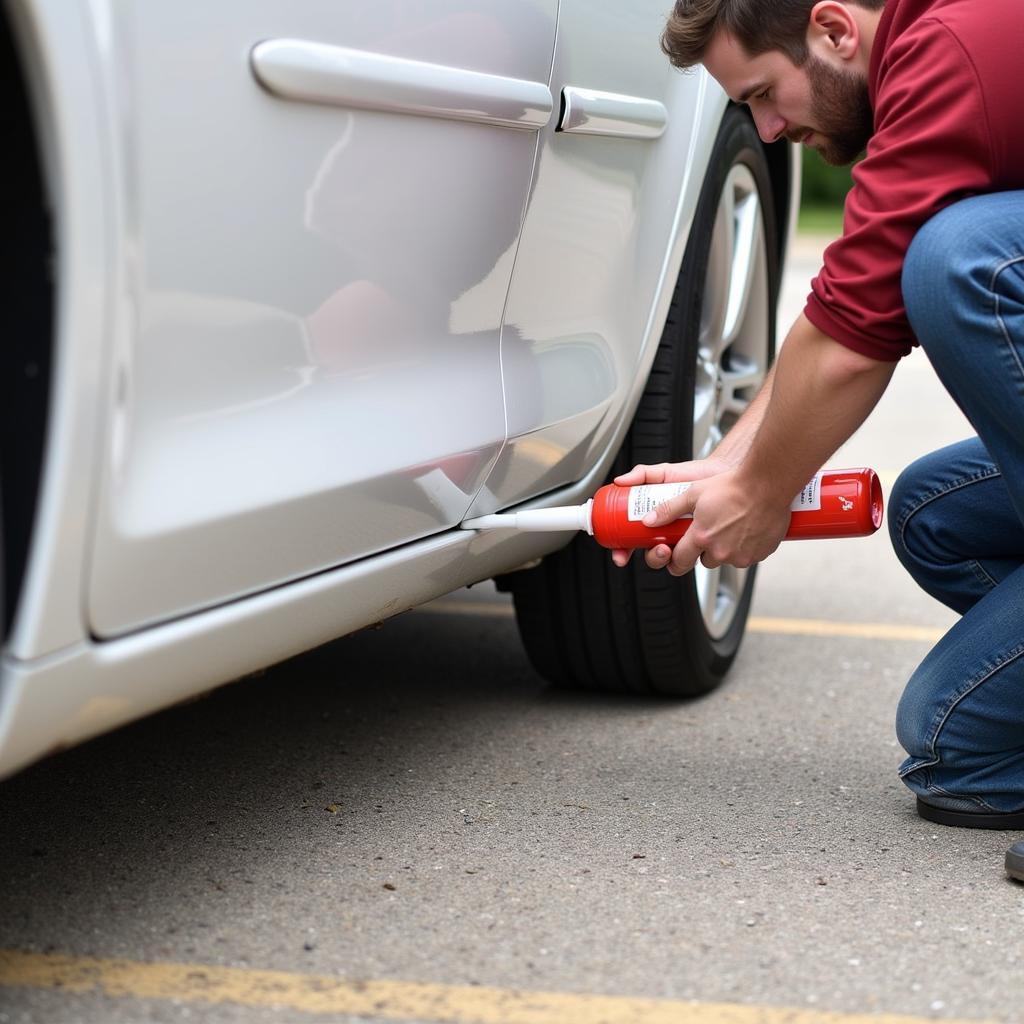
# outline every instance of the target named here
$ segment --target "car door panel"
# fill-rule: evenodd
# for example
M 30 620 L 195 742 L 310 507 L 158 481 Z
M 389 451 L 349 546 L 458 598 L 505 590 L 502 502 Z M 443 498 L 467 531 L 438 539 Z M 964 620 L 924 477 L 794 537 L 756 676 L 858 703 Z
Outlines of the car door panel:
M 498 333 L 536 153 L 553 45 L 557 0 L 442 0 L 429 4 L 260 1 L 234 4 L 233 18 L 219 5 L 126 5 L 115 8 L 111 28 L 126 103 L 125 286 L 115 356 L 118 399 L 108 428 L 88 605 L 92 629 L 104 637 L 254 592 L 445 529 L 460 521 L 506 439 Z M 262 42 L 264 54 L 287 59 L 306 84 L 296 93 L 253 70 L 253 49 Z M 309 66 L 340 93 L 309 88 Z

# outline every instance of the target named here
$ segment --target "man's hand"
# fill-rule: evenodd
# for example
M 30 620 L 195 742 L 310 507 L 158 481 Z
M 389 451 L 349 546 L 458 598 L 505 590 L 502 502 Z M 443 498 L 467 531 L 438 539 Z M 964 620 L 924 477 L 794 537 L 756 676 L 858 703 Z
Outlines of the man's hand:
M 654 465 L 638 465 L 626 473 L 618 476 L 613 480 L 616 485 L 628 487 L 641 485 L 703 480 L 723 473 L 733 468 L 732 463 L 720 457 L 713 456 L 707 459 L 678 463 L 665 463 Z M 647 553 L 647 563 L 653 568 L 663 568 L 667 563 L 672 550 L 665 544 Z M 618 567 L 624 567 L 628 562 L 632 552 L 624 549 L 613 549 L 612 560 Z M 654 551 L 664 552 L 664 560 L 652 561 L 651 557 Z M 681 517 L 682 513 L 656 520 L 660 524 Z M 675 507 L 684 495 L 672 502 L 665 502 L 658 511 L 670 506 Z
M 692 570 L 699 559 L 706 568 L 716 568 L 724 564 L 745 568 L 762 560 L 776 550 L 789 526 L 792 497 L 769 493 L 755 493 L 739 467 L 698 482 L 677 498 L 663 503 L 643 520 L 646 526 L 663 525 L 688 514 L 694 516 L 692 525 L 672 550 L 664 544 L 646 552 L 646 563 L 653 569 L 666 568 L 671 575 L 680 576 Z

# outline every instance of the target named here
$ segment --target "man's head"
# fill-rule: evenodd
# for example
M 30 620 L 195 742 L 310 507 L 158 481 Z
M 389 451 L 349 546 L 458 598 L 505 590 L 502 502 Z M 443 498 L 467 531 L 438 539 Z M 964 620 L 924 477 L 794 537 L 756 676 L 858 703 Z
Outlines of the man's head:
M 874 127 L 866 83 L 870 46 L 885 0 L 677 0 L 662 38 L 662 47 L 675 66 L 685 68 L 701 62 L 734 100 L 748 103 L 762 138 L 769 142 L 781 137 L 814 146 L 829 163 L 849 163 L 864 149 Z

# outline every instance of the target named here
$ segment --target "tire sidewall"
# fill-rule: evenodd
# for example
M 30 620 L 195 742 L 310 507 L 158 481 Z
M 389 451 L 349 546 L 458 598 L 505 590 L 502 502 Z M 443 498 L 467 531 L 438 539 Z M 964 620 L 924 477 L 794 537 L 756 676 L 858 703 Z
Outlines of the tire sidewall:
M 778 287 L 778 250 L 771 181 L 762 146 L 749 116 L 738 107 L 728 108 L 714 145 L 691 229 L 674 300 L 681 313 L 677 336 L 673 340 L 674 377 L 678 387 L 674 397 L 671 441 L 663 461 L 678 462 L 693 459 L 693 428 L 699 331 L 708 263 L 719 200 L 732 168 L 741 163 L 751 172 L 759 193 L 767 259 L 769 316 L 768 366 L 774 357 L 775 309 Z M 678 604 L 678 620 L 695 660 L 713 676 L 721 676 L 735 656 L 744 635 L 756 574 L 756 565 L 748 571 L 731 626 L 721 638 L 711 638 L 705 627 L 693 572 L 678 580 L 661 571 L 664 586 L 673 588 Z

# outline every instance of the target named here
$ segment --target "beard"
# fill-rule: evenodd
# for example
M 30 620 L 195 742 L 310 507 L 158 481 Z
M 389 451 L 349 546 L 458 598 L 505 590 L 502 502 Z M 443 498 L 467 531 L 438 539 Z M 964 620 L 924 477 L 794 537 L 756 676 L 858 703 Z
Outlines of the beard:
M 873 118 L 866 79 L 857 73 L 839 70 L 821 59 L 811 56 L 806 65 L 811 97 L 811 115 L 817 125 L 813 132 L 822 137 L 822 143 L 815 147 L 826 162 L 837 167 L 851 163 L 864 151 L 873 131 Z M 806 128 L 799 133 L 787 133 L 791 141 L 800 142 L 807 132 Z

